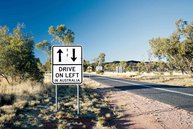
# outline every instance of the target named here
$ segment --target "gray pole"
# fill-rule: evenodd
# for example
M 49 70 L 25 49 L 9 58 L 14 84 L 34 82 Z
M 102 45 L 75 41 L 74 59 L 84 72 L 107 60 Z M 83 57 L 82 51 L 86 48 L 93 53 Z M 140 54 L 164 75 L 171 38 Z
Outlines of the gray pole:
M 56 113 L 58 110 L 58 98 L 57 89 L 57 85 L 55 85 L 55 97 L 56 109 Z
M 79 95 L 79 85 L 77 85 L 77 113 L 79 116 L 80 112 L 80 108 Z

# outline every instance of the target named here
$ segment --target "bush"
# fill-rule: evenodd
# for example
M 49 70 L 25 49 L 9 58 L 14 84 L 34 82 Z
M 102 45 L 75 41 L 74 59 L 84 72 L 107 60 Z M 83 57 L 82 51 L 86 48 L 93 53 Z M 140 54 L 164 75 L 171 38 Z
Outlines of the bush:
M 170 76 L 173 76 L 173 71 L 171 71 L 169 72 Z
M 15 95 L 11 94 L 5 94 L 1 96 L 0 97 L 0 106 L 5 105 L 9 105 L 13 104 L 13 103 L 15 100 Z
M 100 70 L 96 71 L 96 74 L 104 74 L 104 71 L 103 70 Z
M 34 51 L 34 42 L 31 36 L 29 36 L 25 33 L 22 32 L 22 27 L 18 26 L 14 29 L 12 33 L 7 30 L 9 29 L 5 26 L 6 27 L 0 27 L 0 50 L 1 48 L 0 55 L 0 76 L 6 79 L 9 84 L 10 80 L 20 82 L 24 80 L 29 79 L 39 81 L 43 81 L 43 73 L 38 66 L 40 63 L 39 59 L 35 58 Z

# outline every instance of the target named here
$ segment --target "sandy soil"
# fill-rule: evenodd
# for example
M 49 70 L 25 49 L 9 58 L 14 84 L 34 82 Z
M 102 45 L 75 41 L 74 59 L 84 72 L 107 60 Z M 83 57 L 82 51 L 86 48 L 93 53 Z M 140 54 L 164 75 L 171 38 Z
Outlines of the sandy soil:
M 131 93 L 127 91 L 119 91 L 114 89 L 110 89 L 110 91 L 108 88 L 111 88 L 109 86 L 101 84 L 100 86 L 98 85 L 100 91 L 103 92 L 104 96 L 112 107 L 116 108 L 123 115 L 120 115 L 120 120 L 118 121 L 119 125 L 118 127 L 120 128 L 127 129 L 127 128 L 132 129 L 193 129 L 193 114 L 184 110 L 175 108 L 175 107 L 144 97 Z M 108 89 L 109 90 L 104 90 L 103 88 L 107 89 Z

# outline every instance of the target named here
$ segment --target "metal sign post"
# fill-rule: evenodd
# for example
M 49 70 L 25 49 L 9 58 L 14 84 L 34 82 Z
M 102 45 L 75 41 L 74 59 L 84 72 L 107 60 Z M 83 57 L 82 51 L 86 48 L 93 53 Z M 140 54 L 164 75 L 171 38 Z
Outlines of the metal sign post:
M 55 99 L 56 109 L 56 113 L 58 110 L 58 98 L 57 89 L 57 85 L 55 85 Z
M 79 85 L 77 85 L 77 113 L 79 116 L 80 112 L 80 106 L 79 93 Z
M 88 66 L 87 70 L 89 75 L 89 79 L 91 77 L 92 67 L 90 66 Z

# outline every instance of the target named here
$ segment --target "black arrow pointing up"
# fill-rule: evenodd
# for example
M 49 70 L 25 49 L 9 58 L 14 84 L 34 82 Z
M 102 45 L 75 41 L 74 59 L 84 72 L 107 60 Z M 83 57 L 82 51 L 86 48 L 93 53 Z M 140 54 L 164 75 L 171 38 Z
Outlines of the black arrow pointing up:
M 75 49 L 73 49 L 73 56 L 70 58 L 74 61 L 73 62 L 78 58 L 76 57 L 75 56 Z
M 57 53 L 59 53 L 59 62 L 61 62 L 61 53 L 63 53 L 61 49 L 59 49 Z

